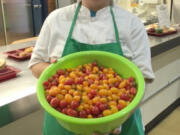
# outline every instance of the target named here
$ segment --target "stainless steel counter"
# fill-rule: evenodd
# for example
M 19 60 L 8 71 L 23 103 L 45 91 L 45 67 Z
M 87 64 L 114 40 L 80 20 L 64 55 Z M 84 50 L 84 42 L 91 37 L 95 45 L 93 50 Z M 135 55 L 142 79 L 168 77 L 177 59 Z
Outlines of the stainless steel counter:
M 17 61 L 10 59 L 6 59 L 7 65 L 10 65 L 15 67 L 21 70 L 21 71 L 16 78 L 6 81 L 0 83 L 0 107 L 15 101 L 26 96 L 30 95 L 35 93 L 35 90 L 36 80 L 32 75 L 28 68 L 27 69 L 28 61 Z M 34 42 L 29 42 L 27 43 L 14 45 L 4 46 L 0 48 L 0 58 L 6 58 L 7 56 L 2 53 L 4 52 L 17 49 L 34 45 Z
M 26 115 L 39 109 L 40 107 L 36 97 L 36 80 L 33 76 L 29 69 L 27 68 L 28 62 L 29 61 L 16 61 L 12 59 L 8 59 L 8 58 L 6 60 L 7 64 L 15 67 L 21 70 L 20 74 L 19 72 L 17 76 L 18 77 L 0 83 L 0 107 L 7 105 L 7 106 L 9 115 L 10 113 L 11 121 L 13 121 L 22 117 Z M 7 56 L 2 53 L 4 52 L 22 48 L 31 46 L 35 44 L 34 40 L 33 42 L 21 43 L 22 44 L 12 45 L 0 47 L 0 58 L 6 58 Z
M 168 36 L 163 37 L 159 37 L 149 36 L 150 45 L 151 49 L 151 53 L 152 57 L 156 56 L 162 53 L 175 47 L 180 45 L 180 29 L 179 25 L 175 25 L 174 27 L 178 30 L 178 33 L 177 34 L 173 34 Z
M 180 39 L 180 31 L 176 34 L 175 34 L 163 37 L 159 37 L 149 36 L 149 39 L 151 48 L 154 47 L 155 47 L 161 44 L 175 39 L 178 38 Z
M 12 116 L 12 119 L 15 120 L 36 110 L 40 108 L 40 106 L 37 100 L 36 95 L 36 82 L 37 80 L 33 77 L 31 73 L 27 67 L 28 63 L 28 61 L 15 61 L 11 59 L 7 59 L 7 64 L 13 66 L 22 70 L 18 75 L 18 77 L 7 81 L 3 82 L 0 83 L 0 107 L 7 105 L 9 106 L 9 109 Z M 180 45 L 180 32 L 177 34 L 165 37 L 149 37 L 151 45 L 151 47 L 152 55 L 154 51 L 155 53 L 156 54 L 151 56 L 155 56 L 167 50 L 177 46 Z M 33 42 L 29 42 L 15 45 L 12 45 L 0 47 L 0 57 L 6 58 L 5 57 L 7 56 L 3 54 L 3 52 L 17 49 L 34 45 L 35 44 L 34 40 Z M 166 45 L 165 49 L 162 49 L 165 47 L 162 45 Z M 174 43 L 172 45 L 170 41 Z

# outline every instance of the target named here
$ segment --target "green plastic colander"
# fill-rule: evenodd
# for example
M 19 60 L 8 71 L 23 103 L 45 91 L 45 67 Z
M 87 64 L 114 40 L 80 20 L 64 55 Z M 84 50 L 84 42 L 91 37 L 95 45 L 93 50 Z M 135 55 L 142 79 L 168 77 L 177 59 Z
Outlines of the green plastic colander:
M 145 85 L 143 76 L 139 69 L 132 62 L 125 58 L 116 54 L 111 53 L 102 51 L 84 51 L 82 52 L 74 53 L 66 56 L 60 59 L 57 63 L 53 64 L 46 69 L 42 74 L 39 79 L 37 85 L 37 96 L 40 103 L 45 110 L 46 111 L 51 115 L 56 118 L 60 125 L 74 133 L 80 135 L 93 135 L 91 134 L 95 132 L 98 133 L 103 133 L 101 134 L 107 133 L 116 128 L 128 119 L 128 118 L 134 111 L 139 104 L 143 96 L 144 92 L 144 87 Z M 133 100 L 127 107 L 120 111 L 112 115 L 100 118 L 88 119 L 76 118 L 65 115 L 57 111 L 53 108 L 50 105 L 46 100 L 45 95 L 44 87 L 43 86 L 43 82 L 55 74 L 58 69 L 63 69 L 76 67 L 79 65 L 90 63 L 94 62 L 94 61 L 98 62 L 99 65 L 112 68 L 119 74 L 124 78 L 133 77 L 135 78 L 137 85 L 137 93 L 134 99 Z

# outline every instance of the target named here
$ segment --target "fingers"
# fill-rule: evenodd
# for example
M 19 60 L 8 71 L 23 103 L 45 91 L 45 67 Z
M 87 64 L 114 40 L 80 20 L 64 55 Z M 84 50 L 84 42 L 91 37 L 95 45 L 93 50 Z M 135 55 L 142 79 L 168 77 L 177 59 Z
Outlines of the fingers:
M 121 126 L 115 129 L 110 133 L 113 133 L 115 135 L 119 135 L 121 133 L 121 129 L 122 127 Z M 93 133 L 92 135 L 103 135 L 101 134 Z M 106 135 L 110 135 L 108 134 L 103 134 Z
M 51 65 L 52 63 L 56 63 L 58 59 L 56 58 L 58 57 L 51 57 L 50 60 Z
M 51 62 L 54 63 L 58 62 L 57 61 L 57 59 L 55 59 Z
M 121 132 L 121 125 L 118 129 L 117 127 L 115 130 L 114 129 L 112 133 L 115 135 L 119 135 Z

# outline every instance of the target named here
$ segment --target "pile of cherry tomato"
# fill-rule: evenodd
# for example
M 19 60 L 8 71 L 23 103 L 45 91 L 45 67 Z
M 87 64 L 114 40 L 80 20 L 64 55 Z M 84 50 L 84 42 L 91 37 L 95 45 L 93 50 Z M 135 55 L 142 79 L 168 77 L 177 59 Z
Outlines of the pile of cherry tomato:
M 54 108 L 60 112 L 73 117 L 88 118 L 95 118 L 107 116 L 116 113 L 124 108 L 132 101 L 136 94 L 136 84 L 133 77 L 128 78 L 124 79 L 117 74 L 112 68 L 106 68 L 98 65 L 97 62 L 93 62 L 93 63 L 81 65 L 75 68 L 70 68 L 65 70 L 59 69 L 53 76 L 43 83 L 45 90 L 46 98 L 50 105 Z

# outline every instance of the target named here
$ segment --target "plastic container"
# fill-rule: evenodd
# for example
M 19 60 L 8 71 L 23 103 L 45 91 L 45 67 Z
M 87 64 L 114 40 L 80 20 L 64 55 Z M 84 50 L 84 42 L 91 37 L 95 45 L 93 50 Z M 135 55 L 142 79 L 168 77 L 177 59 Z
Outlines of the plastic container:
M 19 56 L 19 53 L 23 52 L 26 48 L 22 48 L 22 49 L 15 50 L 6 52 L 3 53 L 5 54 L 10 58 L 17 60 L 21 60 L 19 61 L 23 60 L 26 60 L 31 58 L 31 53 L 28 54 L 28 55 L 21 57 L 23 56 Z
M 160 33 L 160 34 L 153 32 L 148 32 L 150 31 L 147 32 L 149 36 L 150 35 L 151 36 L 162 37 L 174 34 L 178 33 L 177 32 L 177 30 L 175 31 L 164 33 Z
M 143 96 L 144 92 L 144 79 L 142 74 L 138 68 L 131 62 L 127 59 L 118 55 L 115 54 L 102 51 L 84 51 L 82 52 L 74 53 L 70 55 L 64 57 L 60 59 L 57 63 L 50 66 L 43 72 L 38 81 L 37 88 L 37 93 L 38 99 L 43 108 L 51 115 L 56 118 L 59 123 L 60 124 L 65 128 L 79 135 L 91 135 L 95 132 L 100 133 L 105 133 L 109 132 L 125 122 L 139 104 Z M 137 85 L 137 93 L 133 101 L 125 108 L 117 113 L 116 113 L 112 115 L 100 118 L 88 119 L 76 118 L 65 115 L 57 111 L 49 105 L 50 104 L 46 101 L 44 88 L 42 84 L 46 80 L 50 77 L 55 74 L 56 70 L 69 68 L 88 63 L 96 61 L 101 65 L 112 68 L 123 77 L 125 78 L 133 76 L 135 78 Z
M 0 82 L 10 79 L 15 78 L 18 72 L 19 74 L 20 70 L 11 66 L 7 66 L 5 70 L 1 72 L 0 73 Z

